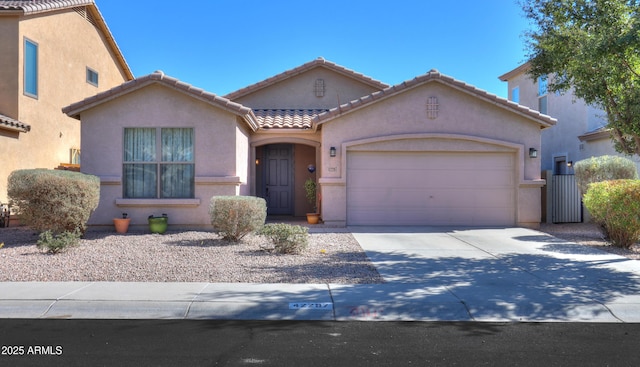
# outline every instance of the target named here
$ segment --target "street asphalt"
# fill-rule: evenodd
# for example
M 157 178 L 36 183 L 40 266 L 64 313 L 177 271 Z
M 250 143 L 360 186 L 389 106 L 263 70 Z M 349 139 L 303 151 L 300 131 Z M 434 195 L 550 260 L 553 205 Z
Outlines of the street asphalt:
M 385 280 L 385 284 L 248 284 L 226 283 L 122 283 L 98 282 L 0 282 L 0 319 L 94 319 L 265 320 L 381 321 L 564 322 L 607 323 L 640 323 L 640 262 L 585 246 L 564 241 L 535 230 L 519 228 L 368 227 L 348 227 Z

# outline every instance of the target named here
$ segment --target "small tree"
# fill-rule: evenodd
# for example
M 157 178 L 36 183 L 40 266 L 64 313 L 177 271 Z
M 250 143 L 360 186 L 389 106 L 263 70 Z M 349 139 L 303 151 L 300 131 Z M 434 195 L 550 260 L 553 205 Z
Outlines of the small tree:
M 640 54 L 637 49 L 640 42 L 640 7 L 637 1 L 615 0 L 577 0 L 569 1 L 547 0 L 520 0 L 526 16 L 532 23 L 534 29 L 526 34 L 531 68 L 529 72 L 533 78 L 550 75 L 548 87 L 551 92 L 564 92 L 569 91 L 589 104 L 602 108 L 607 114 L 608 128 L 617 150 L 624 153 L 640 155 Z
M 576 181 L 582 195 L 586 194 L 588 187 L 591 183 L 610 180 L 625 179 L 638 179 L 637 169 L 635 163 L 630 159 L 623 157 L 606 155 L 605 156 L 594 157 L 576 162 L 574 168 Z

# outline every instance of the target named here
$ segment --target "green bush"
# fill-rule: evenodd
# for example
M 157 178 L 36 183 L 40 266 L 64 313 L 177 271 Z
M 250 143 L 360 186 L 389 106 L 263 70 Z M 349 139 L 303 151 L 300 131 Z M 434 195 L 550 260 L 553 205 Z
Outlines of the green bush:
M 100 192 L 100 182 L 98 177 L 70 171 L 38 169 L 29 169 L 27 170 L 18 170 L 11 173 L 8 180 L 8 195 L 12 203 L 18 207 L 21 217 L 27 225 L 38 231 L 51 231 L 55 234 L 66 232 L 74 232 L 77 228 L 82 234 L 85 230 L 87 222 L 91 214 L 98 207 Z
M 584 204 L 590 212 L 594 220 L 601 225 L 614 246 L 625 248 L 631 247 L 640 237 L 640 180 L 613 180 L 611 181 L 597 182 L 590 185 L 583 199 Z
M 211 199 L 209 211 L 212 225 L 217 232 L 225 239 L 234 242 L 238 242 L 245 236 L 250 233 L 258 231 L 264 225 L 266 217 L 266 202 L 264 199 L 250 196 L 216 196 Z
M 65 250 L 69 247 L 78 245 L 82 234 L 78 229 L 72 232 L 66 231 L 59 234 L 55 235 L 50 231 L 46 231 L 41 233 L 37 242 L 37 247 L 40 249 L 46 249 L 48 253 L 56 254 Z
M 301 226 L 282 223 L 272 223 L 264 225 L 259 233 L 269 238 L 273 242 L 275 246 L 274 250 L 279 253 L 286 254 L 296 254 L 301 252 L 307 247 L 308 241 L 308 228 Z
M 622 179 L 638 179 L 637 167 L 633 161 L 627 158 L 616 156 L 599 156 L 579 161 L 574 164 L 574 169 L 576 181 L 582 195 L 586 194 L 590 183 Z

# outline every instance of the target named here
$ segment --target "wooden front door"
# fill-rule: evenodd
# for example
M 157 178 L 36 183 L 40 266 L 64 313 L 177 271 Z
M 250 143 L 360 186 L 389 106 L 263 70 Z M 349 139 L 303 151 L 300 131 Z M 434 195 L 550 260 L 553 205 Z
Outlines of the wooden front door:
M 265 147 L 264 195 L 267 202 L 267 213 L 270 215 L 293 215 L 293 172 L 292 145 L 288 144 L 278 144 L 276 145 L 269 145 Z

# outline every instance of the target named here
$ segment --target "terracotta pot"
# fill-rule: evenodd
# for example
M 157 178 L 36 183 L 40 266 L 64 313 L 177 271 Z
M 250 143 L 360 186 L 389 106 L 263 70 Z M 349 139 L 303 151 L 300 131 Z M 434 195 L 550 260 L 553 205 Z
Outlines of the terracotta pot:
M 130 218 L 114 218 L 113 220 L 116 232 L 119 233 L 127 233 L 130 222 Z
M 319 213 L 307 213 L 306 216 L 307 216 L 307 220 L 309 224 L 318 224 L 319 222 L 319 217 L 320 217 Z

